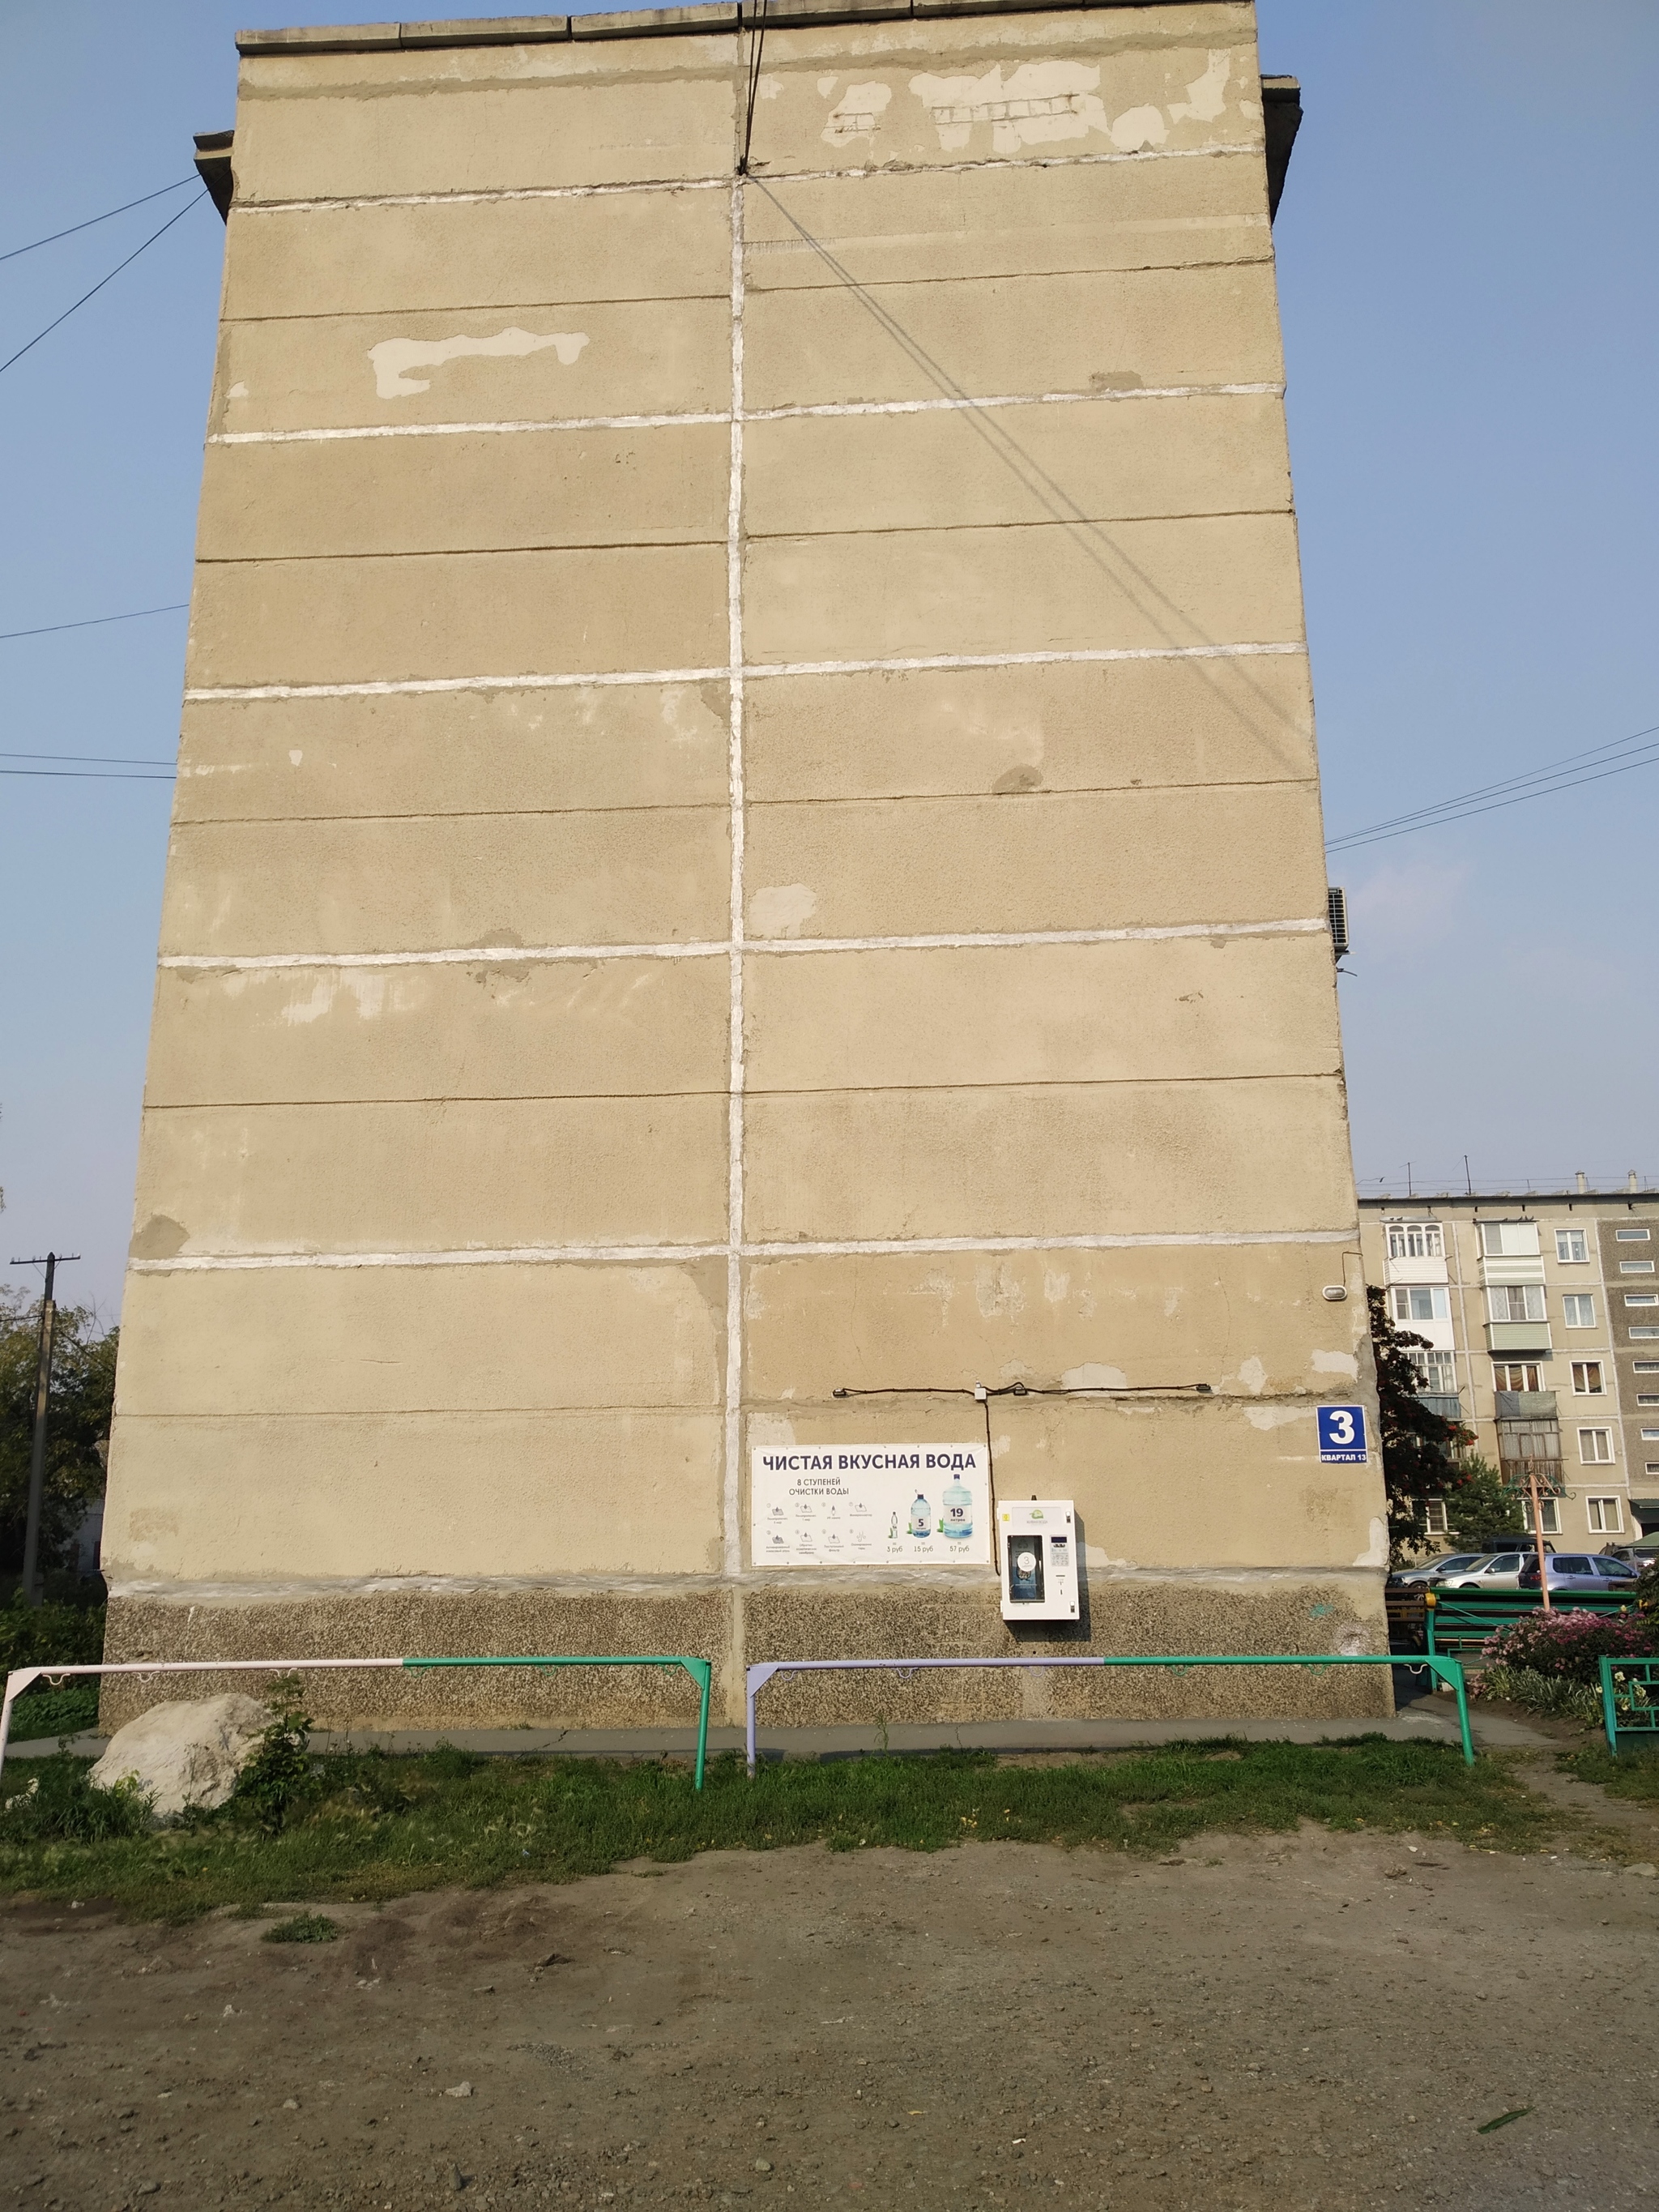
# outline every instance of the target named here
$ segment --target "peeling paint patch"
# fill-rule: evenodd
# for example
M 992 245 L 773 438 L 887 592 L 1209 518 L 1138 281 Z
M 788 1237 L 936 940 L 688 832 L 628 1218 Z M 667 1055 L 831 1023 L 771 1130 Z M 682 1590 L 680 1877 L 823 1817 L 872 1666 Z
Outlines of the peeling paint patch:
M 824 143 L 835 147 L 845 146 L 855 138 L 872 137 L 893 94 L 890 87 L 878 82 L 850 85 L 832 111 L 822 136 Z
M 988 1320 L 1000 1316 L 1016 1316 L 1024 1310 L 1025 1297 L 1018 1279 L 1000 1261 L 994 1266 L 982 1267 L 976 1272 L 975 1283 L 976 1300 L 981 1317 Z
M 1066 60 L 1021 64 L 1005 83 L 1000 64 L 981 77 L 917 76 L 910 80 L 909 89 L 926 106 L 943 150 L 965 149 L 975 125 L 991 125 L 993 151 L 1011 155 L 1024 146 L 1085 137 L 1092 129 L 1115 138 L 1097 93 L 1099 67 Z M 1159 143 L 1165 133 L 1160 112 L 1147 110 L 1157 120 Z
M 792 1448 L 797 1441 L 794 1425 L 791 1420 L 777 1415 L 756 1413 L 749 1417 L 749 1437 L 751 1446 L 757 1448 Z
M 1353 1563 L 1356 1567 L 1380 1567 L 1387 1565 L 1389 1552 L 1387 1528 L 1384 1520 L 1379 1517 L 1373 1517 L 1370 1523 L 1370 1541 L 1368 1549 L 1357 1557 Z
M 1115 1367 L 1096 1362 L 1088 1362 L 1063 1373 L 1060 1379 L 1063 1386 L 1071 1389 L 1120 1389 L 1127 1387 L 1127 1376 Z
M 1219 118 L 1224 111 L 1224 92 L 1231 74 L 1231 57 L 1226 51 L 1208 51 L 1207 65 L 1203 76 L 1188 84 L 1188 101 L 1171 103 L 1169 111 L 1172 122 L 1188 119 L 1209 123 Z
M 382 399 L 422 393 L 430 390 L 430 380 L 415 378 L 408 373 L 417 368 L 439 367 L 453 359 L 467 356 L 523 357 L 552 347 L 562 366 L 573 367 L 589 342 L 586 333 L 557 333 L 540 336 L 511 326 L 493 337 L 476 338 L 463 334 L 439 341 L 397 338 L 386 340 L 368 349 L 375 373 L 377 396 Z
M 1161 110 L 1148 104 L 1128 110 L 1112 122 L 1109 134 L 1115 147 L 1121 152 L 1131 152 L 1163 145 L 1169 134 Z
M 817 907 L 817 893 L 804 884 L 762 887 L 753 893 L 749 902 L 749 929 L 753 935 L 763 938 L 795 938 Z
M 1258 1395 L 1266 1388 L 1267 1374 L 1263 1362 L 1258 1357 L 1253 1356 L 1241 1362 L 1238 1370 L 1238 1380 L 1253 1394 Z
M 249 397 L 248 388 L 245 382 L 238 381 L 229 387 L 227 397 L 231 399 L 240 399 Z
M 360 1018 L 372 1018 L 383 1012 L 387 996 L 384 973 L 363 969 L 342 975 L 318 978 L 307 996 L 292 998 L 282 1007 L 280 1019 L 290 1026 L 307 1025 L 330 1014 L 342 990 L 349 993 Z
M 1053 1304 L 1062 1304 L 1068 1295 L 1071 1278 L 1068 1273 L 1045 1269 L 1042 1287 L 1045 1302 Z
M 1356 1379 L 1358 1373 L 1358 1359 L 1352 1354 L 1340 1352 L 1315 1350 L 1310 1356 L 1310 1367 L 1312 1372 L 1339 1375 Z
M 132 1239 L 129 1256 L 134 1259 L 160 1259 L 174 1257 L 183 1249 L 189 1238 L 189 1231 L 171 1217 L 157 1213 L 150 1216 Z
M 1279 1405 L 1266 1406 L 1252 1406 L 1245 1407 L 1245 1417 L 1251 1426 L 1259 1431 L 1267 1432 L 1304 1419 L 1306 1408 Z

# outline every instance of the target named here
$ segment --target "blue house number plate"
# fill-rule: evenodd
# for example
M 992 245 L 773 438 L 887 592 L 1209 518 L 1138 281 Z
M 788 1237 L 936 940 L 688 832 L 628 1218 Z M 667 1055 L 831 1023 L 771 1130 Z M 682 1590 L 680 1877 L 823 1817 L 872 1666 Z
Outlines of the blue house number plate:
M 1368 1460 L 1368 1448 L 1365 1409 L 1359 1405 L 1322 1405 L 1316 1407 L 1321 1462 L 1363 1464 Z

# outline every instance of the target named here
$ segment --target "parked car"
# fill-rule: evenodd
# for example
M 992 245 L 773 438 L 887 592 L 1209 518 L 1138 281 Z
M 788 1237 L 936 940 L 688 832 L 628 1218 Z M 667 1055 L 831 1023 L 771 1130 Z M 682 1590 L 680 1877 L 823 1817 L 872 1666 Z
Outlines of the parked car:
M 1625 1560 L 1601 1555 L 1560 1554 L 1547 1560 L 1549 1590 L 1615 1592 L 1630 1589 L 1638 1578 L 1638 1571 Z M 1540 1585 L 1539 1565 L 1535 1555 L 1529 1558 L 1521 1571 L 1519 1588 L 1536 1589 Z
M 1536 1569 L 1536 1552 L 1507 1551 L 1480 1557 L 1473 1566 L 1444 1579 L 1437 1586 L 1449 1590 L 1472 1591 L 1516 1590 L 1520 1585 L 1522 1571 L 1529 1559 Z
M 1476 1553 L 1464 1553 L 1440 1558 L 1428 1563 L 1398 1571 L 1389 1578 L 1395 1586 L 1419 1585 L 1437 1583 L 1447 1576 L 1474 1567 L 1485 1555 Z

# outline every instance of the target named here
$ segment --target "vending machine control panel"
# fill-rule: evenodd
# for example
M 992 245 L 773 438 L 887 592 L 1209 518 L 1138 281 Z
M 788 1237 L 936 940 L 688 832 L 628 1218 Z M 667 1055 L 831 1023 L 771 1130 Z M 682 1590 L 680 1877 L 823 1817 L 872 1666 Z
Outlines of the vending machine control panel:
M 1006 1620 L 1077 1620 L 1079 1617 L 1079 1570 L 1074 1511 L 1072 1501 L 1034 1500 L 1026 1503 L 998 1501 L 996 1520 L 1001 1574 L 1001 1614 Z

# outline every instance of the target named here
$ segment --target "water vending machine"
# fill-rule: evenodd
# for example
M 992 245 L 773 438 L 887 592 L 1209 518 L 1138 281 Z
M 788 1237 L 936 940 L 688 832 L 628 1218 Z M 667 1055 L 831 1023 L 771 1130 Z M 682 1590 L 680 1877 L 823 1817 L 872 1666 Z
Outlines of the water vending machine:
M 1079 1576 L 1073 1501 L 1033 1500 L 1027 1503 L 999 1501 L 996 1514 L 1002 1583 L 1001 1614 L 1006 1620 L 1077 1620 L 1079 1617 Z

